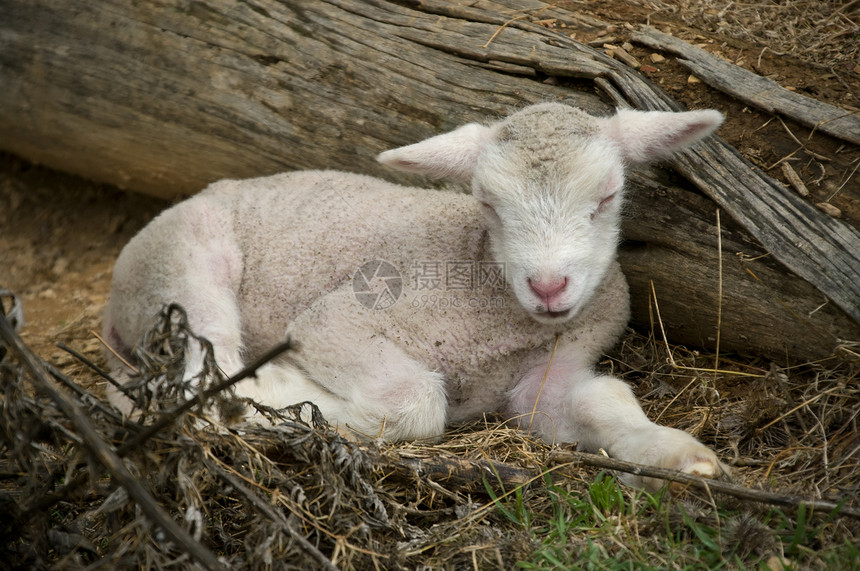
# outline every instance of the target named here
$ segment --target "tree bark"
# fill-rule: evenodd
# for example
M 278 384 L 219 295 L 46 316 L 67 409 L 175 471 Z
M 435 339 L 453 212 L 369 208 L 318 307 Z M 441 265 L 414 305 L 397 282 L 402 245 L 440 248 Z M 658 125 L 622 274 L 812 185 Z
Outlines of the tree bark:
M 333 168 L 362 172 L 412 184 L 424 182 L 383 169 L 373 159 L 380 150 L 414 142 L 468 122 L 501 116 L 527 103 L 560 99 L 598 114 L 626 101 L 642 109 L 678 109 L 676 102 L 627 67 L 560 34 L 529 23 L 530 16 L 562 18 L 573 29 L 580 20 L 573 13 L 530 0 L 467 3 L 324 0 L 291 1 L 173 0 L 151 3 L 100 0 L 60 3 L 43 0 L 4 0 L 0 31 L 0 83 L 5 91 L 0 107 L 0 147 L 34 161 L 125 188 L 170 198 L 192 194 L 214 180 L 266 175 L 290 169 Z M 655 291 L 663 324 L 671 340 L 710 348 L 716 341 L 718 320 L 722 350 L 762 353 L 782 361 L 829 356 L 844 339 L 860 339 L 860 235 L 848 225 L 826 218 L 750 166 L 717 138 L 671 163 L 715 202 L 698 195 L 692 185 L 658 169 L 645 169 L 633 175 L 621 259 L 632 288 L 635 323 L 652 324 L 650 293 Z M 719 264 L 716 211 L 721 207 L 722 275 Z M 595 95 L 595 84 L 610 95 L 610 103 Z

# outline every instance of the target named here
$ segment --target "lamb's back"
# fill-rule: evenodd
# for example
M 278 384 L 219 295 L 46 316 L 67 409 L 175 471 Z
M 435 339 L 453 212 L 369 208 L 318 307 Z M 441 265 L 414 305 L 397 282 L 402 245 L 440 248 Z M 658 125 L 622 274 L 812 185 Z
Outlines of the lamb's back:
M 393 263 L 407 280 L 415 261 L 470 259 L 483 245 L 483 220 L 476 201 L 470 196 L 454 192 L 405 187 L 367 176 L 333 171 L 303 171 L 241 181 L 222 181 L 209 187 L 204 194 L 232 211 L 233 232 L 243 257 L 243 270 L 237 298 L 241 311 L 247 349 L 251 357 L 281 340 L 287 325 L 319 298 L 351 280 L 360 266 L 375 259 Z

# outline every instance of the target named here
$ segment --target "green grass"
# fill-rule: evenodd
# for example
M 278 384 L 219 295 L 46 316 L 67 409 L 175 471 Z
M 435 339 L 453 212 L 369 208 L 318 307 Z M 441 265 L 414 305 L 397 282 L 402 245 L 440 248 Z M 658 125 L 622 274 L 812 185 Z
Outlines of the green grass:
M 497 495 L 487 486 L 498 513 L 514 528 L 527 534 L 535 547 L 529 559 L 517 562 L 520 569 L 640 570 L 661 569 L 699 570 L 744 569 L 768 570 L 773 569 L 860 569 L 860 548 L 848 541 L 827 546 L 821 540 L 838 518 L 835 514 L 817 515 L 813 518 L 802 508 L 789 516 L 779 510 L 743 511 L 704 506 L 675 498 L 664 492 L 653 495 L 620 486 L 612 476 L 602 472 L 585 488 L 555 484 L 547 474 L 543 490 L 526 492 L 518 489 Z

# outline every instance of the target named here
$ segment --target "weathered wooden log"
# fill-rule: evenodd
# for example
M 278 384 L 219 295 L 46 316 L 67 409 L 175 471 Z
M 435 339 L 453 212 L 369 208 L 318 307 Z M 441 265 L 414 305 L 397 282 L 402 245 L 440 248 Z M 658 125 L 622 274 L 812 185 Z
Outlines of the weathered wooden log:
M 672 36 L 650 27 L 644 27 L 641 31 L 633 34 L 632 41 L 680 56 L 678 61 L 703 81 L 714 87 L 764 111 L 784 114 L 795 119 L 800 123 L 860 146 L 860 116 L 851 112 L 785 89 L 772 79 L 759 76 Z
M 187 195 L 220 178 L 258 176 L 295 168 L 341 168 L 418 184 L 423 181 L 385 171 L 373 161 L 378 151 L 424 138 L 466 122 L 504 114 L 525 103 L 561 99 L 594 112 L 608 112 L 612 106 L 593 93 L 595 82 L 616 99 L 644 109 L 677 109 L 678 105 L 631 69 L 560 34 L 530 23 L 529 16 L 558 17 L 574 28 L 580 20 L 572 13 L 530 0 L 487 1 L 478 3 L 317 0 L 298 1 L 170 0 L 156 4 L 136 4 L 113 0 L 61 3 L 44 0 L 5 0 L 0 27 L 0 147 L 51 167 L 163 197 Z M 781 359 L 808 359 L 829 355 L 841 340 L 860 338 L 860 236 L 852 228 L 809 207 L 750 166 L 721 140 L 715 139 L 671 163 L 718 204 L 696 195 L 691 186 L 653 168 L 633 176 L 630 215 L 624 230 L 629 242 L 621 257 L 633 291 L 635 321 L 649 323 L 648 299 L 653 281 L 667 334 L 675 341 L 710 347 L 715 342 L 719 312 L 722 349 L 757 352 Z M 718 274 L 716 204 L 731 216 L 722 217 L 722 275 Z

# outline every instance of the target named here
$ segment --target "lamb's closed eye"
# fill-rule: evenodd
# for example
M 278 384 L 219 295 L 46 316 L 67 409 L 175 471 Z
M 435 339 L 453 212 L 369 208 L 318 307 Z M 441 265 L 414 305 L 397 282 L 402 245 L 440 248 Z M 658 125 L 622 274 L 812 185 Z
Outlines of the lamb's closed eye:
M 603 213 L 607 211 L 610 205 L 615 201 L 617 197 L 617 193 L 613 193 L 601 199 L 596 208 L 592 211 L 591 218 L 594 219 L 598 215 Z

